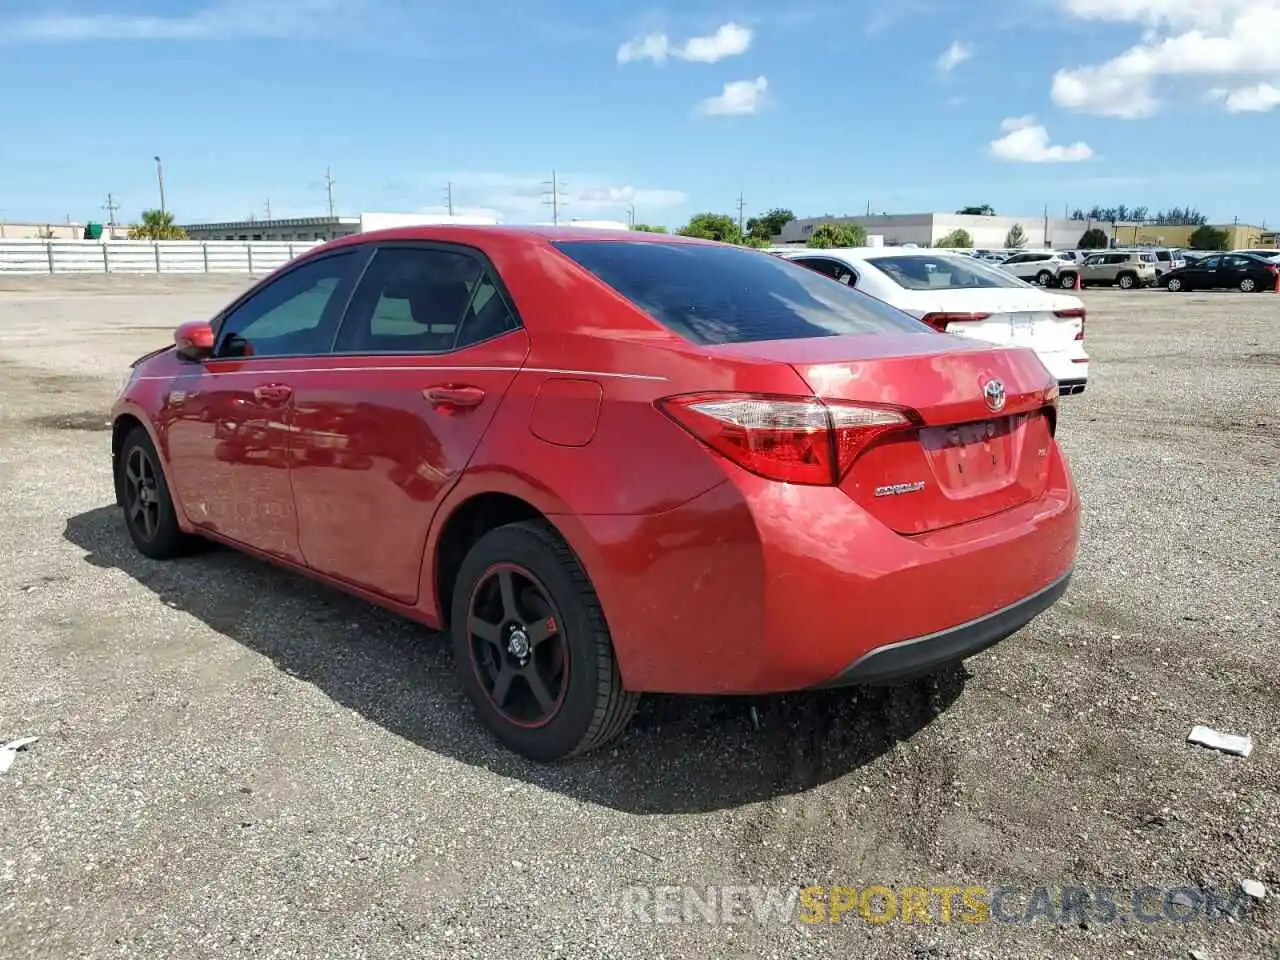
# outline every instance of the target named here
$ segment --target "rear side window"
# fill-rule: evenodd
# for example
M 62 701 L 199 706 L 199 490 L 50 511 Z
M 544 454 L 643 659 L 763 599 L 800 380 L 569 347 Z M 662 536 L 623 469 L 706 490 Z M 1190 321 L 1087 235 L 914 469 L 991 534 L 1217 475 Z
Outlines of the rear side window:
M 676 334 L 692 342 L 707 345 L 883 332 L 929 333 L 929 328 L 907 315 L 859 291 L 827 279 L 802 266 L 760 252 L 731 246 L 613 240 L 609 241 L 560 241 L 553 246 Z
M 987 288 L 1008 288 L 1025 289 L 1025 284 L 1007 272 L 991 268 L 975 260 L 958 256 L 926 255 L 871 257 L 867 262 L 878 269 L 901 287 L 908 290 L 941 290 Z
M 392 247 L 379 249 L 360 281 L 339 332 L 335 351 L 345 353 L 442 353 L 472 344 L 515 328 L 516 321 L 483 265 L 470 254 L 434 248 Z

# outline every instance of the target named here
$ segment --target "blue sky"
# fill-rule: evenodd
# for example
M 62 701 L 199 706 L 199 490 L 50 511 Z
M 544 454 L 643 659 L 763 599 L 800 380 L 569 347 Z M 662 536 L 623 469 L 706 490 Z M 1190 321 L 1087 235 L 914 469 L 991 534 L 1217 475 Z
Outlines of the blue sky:
M 804 215 L 942 210 L 987 203 L 1007 214 L 1061 213 L 1066 205 L 1196 205 L 1214 220 L 1280 223 L 1275 175 L 1280 149 L 1280 0 L 684 0 L 664 6 L 580 0 L 0 0 L 0 220 L 103 219 L 107 192 L 118 198 L 124 222 L 157 203 L 154 155 L 163 157 L 168 205 L 180 221 L 265 217 L 325 213 L 325 169 L 332 167 L 338 212 L 438 210 L 449 181 L 459 212 L 495 211 L 509 221 L 550 219 L 540 200 L 554 167 L 562 180 L 562 216 L 623 219 L 632 203 L 639 221 L 676 226 L 701 209 L 734 214 L 740 190 L 749 216 L 780 205 Z

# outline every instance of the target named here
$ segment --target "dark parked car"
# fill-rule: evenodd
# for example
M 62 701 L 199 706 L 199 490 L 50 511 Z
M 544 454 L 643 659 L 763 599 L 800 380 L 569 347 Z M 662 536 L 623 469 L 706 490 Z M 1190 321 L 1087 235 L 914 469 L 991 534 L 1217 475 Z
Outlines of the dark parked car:
M 1162 282 L 1167 289 L 1176 292 L 1189 290 L 1238 289 L 1244 292 L 1267 291 L 1275 290 L 1280 272 L 1280 266 L 1250 254 L 1224 253 L 1204 257 L 1179 269 L 1172 270 L 1163 277 Z

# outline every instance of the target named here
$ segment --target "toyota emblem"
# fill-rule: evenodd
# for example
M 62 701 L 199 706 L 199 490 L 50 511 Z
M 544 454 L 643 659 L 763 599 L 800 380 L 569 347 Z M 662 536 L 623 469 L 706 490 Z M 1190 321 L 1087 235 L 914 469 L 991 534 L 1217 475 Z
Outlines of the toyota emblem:
M 998 412 L 1006 405 L 1006 394 L 1003 382 L 998 379 L 991 379 L 984 385 L 983 392 L 986 404 L 991 411 Z

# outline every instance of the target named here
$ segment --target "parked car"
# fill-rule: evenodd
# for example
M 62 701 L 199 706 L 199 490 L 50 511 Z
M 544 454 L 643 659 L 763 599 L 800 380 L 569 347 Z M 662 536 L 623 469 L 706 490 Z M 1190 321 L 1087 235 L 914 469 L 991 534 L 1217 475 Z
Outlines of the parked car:
M 1126 251 L 1108 251 L 1093 254 L 1084 263 L 1081 269 L 1081 281 L 1083 286 L 1098 285 L 1111 285 L 1126 289 L 1149 286 L 1156 282 L 1156 256 L 1151 253 Z
M 1186 265 L 1186 261 L 1182 255 L 1181 251 L 1176 248 L 1155 248 L 1147 251 L 1154 254 L 1156 259 L 1156 277 L 1158 282 L 1166 272 L 1174 269 L 1178 269 Z
M 1079 501 L 1057 442 L 1058 386 L 1033 352 L 944 335 L 886 303 L 760 251 L 697 240 L 603 230 L 448 225 L 363 233 L 322 244 L 258 283 L 211 319 L 179 325 L 172 346 L 136 360 L 114 407 L 110 450 L 117 497 L 136 549 L 160 561 L 211 539 L 292 569 L 449 633 L 461 683 L 482 719 L 508 747 L 542 762 L 581 753 L 618 735 L 643 692 L 741 694 L 897 681 L 967 657 L 1008 636 L 1054 603 L 1065 590 L 1076 553 Z M 249 428 L 267 455 L 218 457 L 216 430 Z
M 1280 249 L 1274 248 L 1253 248 L 1230 251 L 1236 254 L 1249 254 L 1271 262 L 1275 262 L 1280 263 Z
M 1032 347 L 1066 394 L 1084 392 L 1088 378 L 1088 358 L 1084 343 L 1086 312 L 1083 302 L 1075 296 L 1049 292 L 1007 274 L 1001 268 L 967 258 L 926 250 L 911 252 L 873 248 L 815 250 L 802 248 L 783 255 L 822 274 L 863 291 L 947 333 L 997 344 Z
M 1032 281 L 1041 286 L 1060 285 L 1060 272 L 1068 269 L 1072 271 L 1072 285 L 1074 285 L 1075 264 L 1062 258 L 1055 251 L 1035 251 L 1018 253 L 1001 263 L 1000 268 L 1023 280 Z
M 1169 290 L 1175 292 L 1193 290 L 1238 289 L 1244 292 L 1271 291 L 1276 289 L 1277 277 L 1280 273 L 1280 265 L 1250 254 L 1222 253 L 1204 257 L 1180 269 L 1171 271 L 1163 277 L 1162 284 Z

